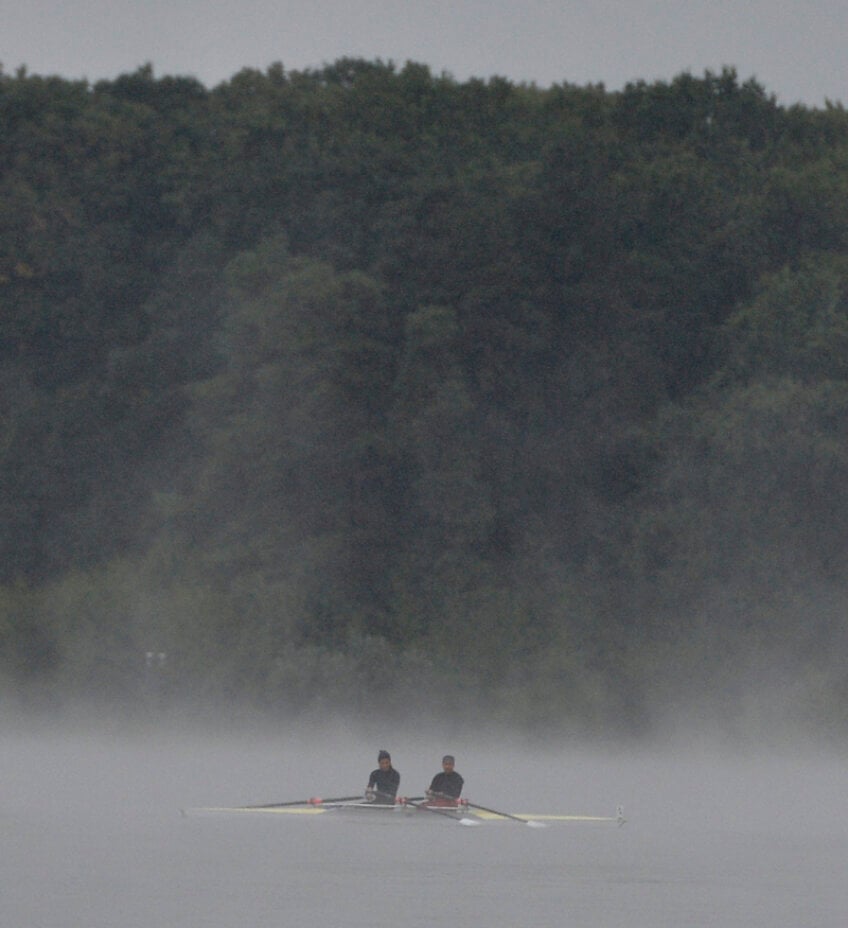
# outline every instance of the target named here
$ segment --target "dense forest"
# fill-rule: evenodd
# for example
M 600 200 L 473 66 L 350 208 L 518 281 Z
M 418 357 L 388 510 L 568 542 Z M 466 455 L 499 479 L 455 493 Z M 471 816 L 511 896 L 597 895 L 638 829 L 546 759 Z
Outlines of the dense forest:
M 276 716 L 336 711 L 462 717 L 574 731 L 650 730 L 676 714 L 737 728 L 773 717 L 848 733 L 848 116 L 841 105 L 783 107 L 754 80 L 741 82 L 733 70 L 623 88 L 518 85 L 503 79 L 457 81 L 420 65 L 346 59 L 313 71 L 245 70 L 211 90 L 189 77 L 156 77 L 149 67 L 98 83 L 0 71 L 0 686 L 7 704 L 54 707 L 95 697 L 132 712 L 159 713 L 188 702 Z

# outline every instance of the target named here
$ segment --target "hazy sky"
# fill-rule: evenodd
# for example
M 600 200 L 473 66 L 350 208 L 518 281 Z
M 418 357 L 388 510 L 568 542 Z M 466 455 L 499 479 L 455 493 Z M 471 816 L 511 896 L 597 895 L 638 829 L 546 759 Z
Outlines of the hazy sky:
M 461 80 L 498 74 L 515 81 L 582 84 L 601 82 L 613 90 L 634 79 L 668 79 L 685 70 L 699 76 L 732 64 L 743 80 L 753 76 L 782 102 L 822 106 L 826 99 L 848 103 L 848 2 L 841 0 L 573 0 L 240 0 L 3 0 L 0 60 L 7 74 L 24 64 L 31 73 L 95 80 L 113 77 L 150 62 L 156 75 L 194 75 L 209 87 L 228 79 L 244 67 L 263 69 L 278 60 L 289 70 L 317 67 L 344 55 L 404 62 L 411 59 Z

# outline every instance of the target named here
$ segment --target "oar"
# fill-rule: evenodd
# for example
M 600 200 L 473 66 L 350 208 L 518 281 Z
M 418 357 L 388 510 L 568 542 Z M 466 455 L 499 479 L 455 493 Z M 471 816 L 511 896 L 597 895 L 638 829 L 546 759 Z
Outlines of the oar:
M 241 806 L 240 809 L 267 809 L 289 807 L 301 805 L 307 805 L 318 806 L 326 804 L 345 802 L 349 802 L 357 800 L 362 800 L 362 793 L 355 796 L 339 797 L 324 799 L 313 797 L 308 799 L 278 803 Z
M 539 828 L 547 827 L 545 823 L 520 817 L 513 814 L 485 807 L 474 803 L 468 802 L 468 806 L 486 812 L 512 820 L 530 827 Z
M 419 810 L 423 810 L 449 818 L 459 824 L 466 826 L 476 826 L 482 823 L 478 821 L 464 817 L 458 818 L 450 809 L 430 806 L 425 802 L 418 802 L 407 799 L 406 805 Z

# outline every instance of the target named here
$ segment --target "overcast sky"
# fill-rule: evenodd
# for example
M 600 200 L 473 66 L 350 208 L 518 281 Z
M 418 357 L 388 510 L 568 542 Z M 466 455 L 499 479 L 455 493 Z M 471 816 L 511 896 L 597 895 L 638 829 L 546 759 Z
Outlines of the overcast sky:
M 732 65 L 743 80 L 754 77 L 781 102 L 823 106 L 826 99 L 848 105 L 848 0 L 358 0 L 2 0 L 3 14 L 0 29 L 0 62 L 8 75 L 24 64 L 31 73 L 97 80 L 133 70 L 149 61 L 156 75 L 192 75 L 211 88 L 246 67 L 263 69 L 279 60 L 288 71 L 320 66 L 345 55 L 403 63 L 410 60 L 426 64 L 436 73 L 446 71 L 459 80 L 496 75 L 541 85 L 602 83 L 612 91 L 629 81 L 668 79 L 686 70 L 697 76 Z

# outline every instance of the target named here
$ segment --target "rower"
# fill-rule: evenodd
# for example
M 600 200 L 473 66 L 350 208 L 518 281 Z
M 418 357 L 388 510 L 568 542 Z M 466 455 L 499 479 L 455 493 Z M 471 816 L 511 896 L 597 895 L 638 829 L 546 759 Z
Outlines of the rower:
M 385 804 L 394 804 L 400 780 L 400 773 L 393 768 L 390 753 L 381 749 L 378 754 L 378 768 L 371 772 L 365 794 L 367 801 Z
M 426 793 L 429 798 L 445 798 L 458 801 L 462 792 L 464 781 L 463 777 L 454 769 L 455 759 L 452 755 L 445 755 L 442 760 L 442 771 L 434 776 Z

